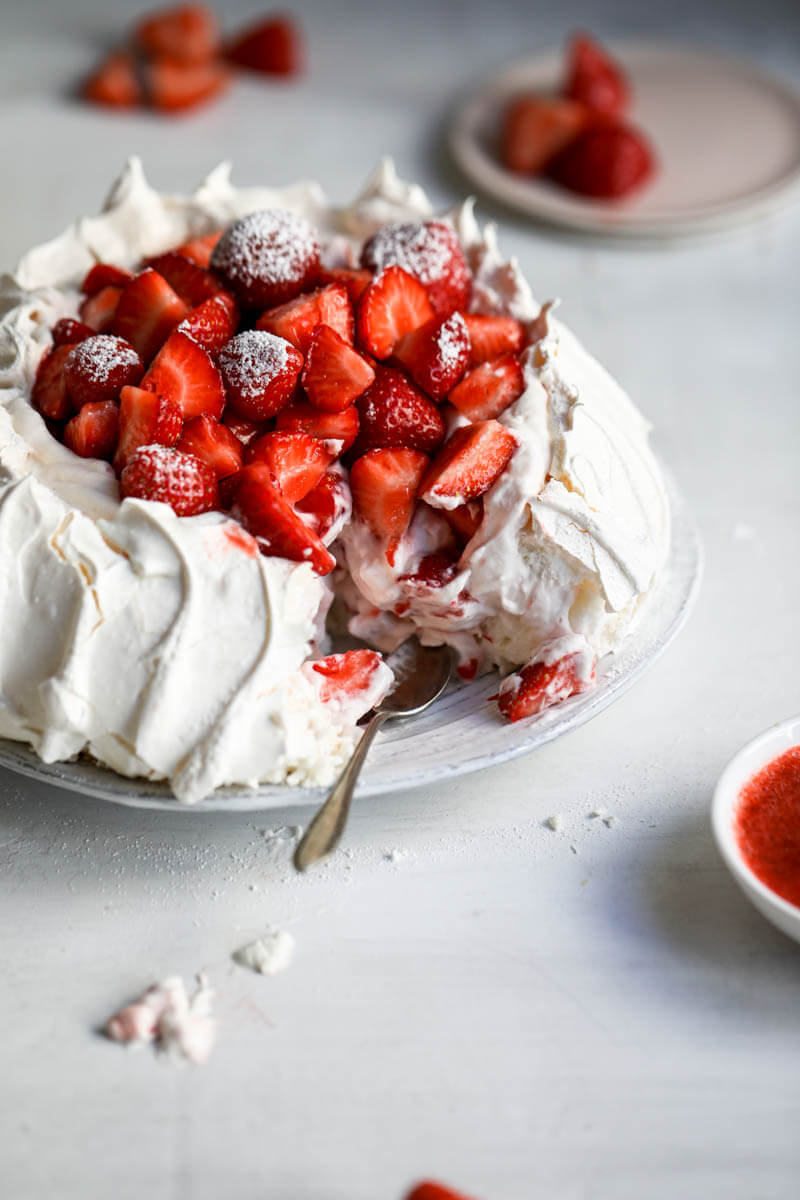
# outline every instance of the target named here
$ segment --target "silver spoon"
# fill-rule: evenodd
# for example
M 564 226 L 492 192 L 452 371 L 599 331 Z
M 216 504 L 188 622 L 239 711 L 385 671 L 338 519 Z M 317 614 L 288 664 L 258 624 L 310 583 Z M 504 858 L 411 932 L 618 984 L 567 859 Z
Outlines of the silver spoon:
M 324 803 L 308 826 L 295 851 L 293 863 L 298 871 L 303 871 L 333 850 L 340 840 L 346 824 L 352 795 L 362 766 L 376 734 L 386 721 L 417 716 L 430 706 L 445 690 L 452 670 L 452 652 L 448 646 L 424 647 L 415 639 L 410 639 L 388 661 L 395 673 L 395 686 L 375 710 L 350 760 Z

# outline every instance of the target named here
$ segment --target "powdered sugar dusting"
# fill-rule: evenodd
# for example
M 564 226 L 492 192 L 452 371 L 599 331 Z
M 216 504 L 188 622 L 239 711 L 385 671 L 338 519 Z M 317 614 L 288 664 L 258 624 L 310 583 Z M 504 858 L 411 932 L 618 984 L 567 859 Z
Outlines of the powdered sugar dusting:
M 439 222 L 414 222 L 410 223 L 386 225 L 375 234 L 366 245 L 363 256 L 365 264 L 378 272 L 391 265 L 397 265 L 417 277 L 424 285 L 429 285 L 441 279 L 449 270 L 457 240 L 453 231 Z
M 129 369 L 142 367 L 142 363 L 135 349 L 125 339 L 107 334 L 99 334 L 76 345 L 65 360 L 65 367 L 78 371 L 84 379 L 94 384 L 106 384 L 119 372 L 126 373 Z
M 455 313 L 442 323 L 438 330 L 436 338 L 442 367 L 446 370 L 456 369 L 463 364 L 464 356 L 469 351 L 469 338 L 466 324 L 460 313 Z
M 265 387 L 281 376 L 288 369 L 290 343 L 275 334 L 258 330 L 248 330 L 232 338 L 219 353 L 218 362 L 227 386 L 233 389 L 244 398 L 257 399 L 263 395 Z
M 211 468 L 194 456 L 163 445 L 154 444 L 138 448 L 129 460 L 121 475 L 121 491 L 123 496 L 166 503 L 180 516 L 194 514 L 214 507 L 216 502 L 216 479 Z
M 319 256 L 319 244 L 316 232 L 306 219 L 296 214 L 281 210 L 264 210 L 251 213 L 234 222 L 222 236 L 212 254 L 211 267 L 233 282 L 248 290 L 259 284 L 275 285 L 302 281 Z

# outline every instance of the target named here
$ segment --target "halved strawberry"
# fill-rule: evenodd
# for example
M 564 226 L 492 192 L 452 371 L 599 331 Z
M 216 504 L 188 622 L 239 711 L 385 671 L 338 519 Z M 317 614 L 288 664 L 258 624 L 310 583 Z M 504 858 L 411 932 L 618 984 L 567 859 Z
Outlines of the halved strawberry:
M 639 130 L 631 126 L 609 121 L 586 130 L 561 153 L 549 167 L 549 173 L 558 183 L 576 193 L 606 199 L 620 198 L 637 189 L 651 177 L 656 162 L 648 142 Z
M 131 455 L 140 447 L 155 444 L 174 446 L 180 435 L 182 427 L 181 409 L 169 399 L 138 387 L 126 386 L 121 391 L 119 414 L 119 440 L 114 460 L 114 468 L 118 473 L 123 469 Z
M 250 420 L 261 421 L 273 416 L 289 403 L 296 386 L 303 364 L 303 357 L 297 349 L 284 339 L 266 331 L 246 330 L 233 338 L 219 351 L 218 360 L 228 401 L 238 414 Z
M 230 71 L 219 62 L 187 63 L 167 57 L 158 57 L 151 60 L 144 65 L 145 90 L 150 105 L 159 111 L 174 113 L 197 107 L 226 90 L 230 83 Z
M 233 337 L 238 326 L 239 314 L 235 299 L 228 292 L 219 292 L 193 309 L 177 327 L 178 331 L 188 334 L 205 349 L 211 352 L 216 352 Z
M 72 318 L 61 318 L 52 329 L 51 334 L 54 346 L 59 346 L 67 344 L 73 346 L 87 338 L 95 336 L 96 330 L 87 324 Z
M 374 382 L 357 402 L 360 426 L 356 447 L 358 454 L 372 449 L 404 446 L 429 454 L 435 452 L 444 440 L 446 431 L 445 422 L 437 405 L 398 369 L 377 365 Z
M 304 49 L 302 35 L 296 22 L 286 15 L 279 15 L 260 21 L 246 28 L 227 48 L 226 57 L 239 66 L 256 72 L 289 76 L 299 73 L 303 69 Z
M 309 563 L 317 574 L 328 574 L 335 565 L 335 560 L 317 536 L 294 511 L 286 499 L 279 494 L 272 480 L 269 468 L 262 464 L 253 464 L 243 468 L 236 479 L 233 513 L 248 532 L 258 539 L 261 552 L 267 555 L 283 557 L 293 561 Z
M 271 424 L 262 422 L 253 422 L 239 416 L 229 408 L 224 411 L 222 421 L 242 445 L 246 446 L 256 438 L 269 430 Z
M 177 330 L 170 335 L 141 381 L 141 388 L 166 398 L 176 405 L 185 421 L 201 414 L 219 419 L 225 403 L 222 375 L 202 346 L 186 333 Z
M 325 443 L 305 432 L 273 431 L 263 435 L 248 446 L 245 456 L 246 464 L 261 463 L 267 467 L 278 491 L 291 505 L 303 499 L 320 481 L 335 456 L 325 448 Z
M 318 234 L 309 221 L 299 215 L 283 209 L 253 211 L 232 222 L 223 233 L 212 254 L 211 266 L 222 278 L 244 308 L 262 311 L 290 300 L 308 287 L 318 273 L 320 248 Z
M 478 530 L 483 518 L 483 499 L 479 497 L 452 509 L 444 509 L 443 514 L 463 545 L 467 544 Z
M 384 448 L 370 451 L 356 460 L 351 469 L 350 480 L 355 514 L 366 523 L 379 538 L 388 540 L 386 555 L 388 561 L 392 564 L 398 542 L 408 527 L 415 507 L 417 489 L 429 463 L 428 457 L 418 451 L 407 448 Z
M 278 413 L 275 424 L 278 430 L 299 431 L 305 432 L 322 441 L 332 443 L 331 450 L 337 454 L 345 453 L 355 442 L 359 429 L 359 415 L 355 406 L 351 406 L 341 412 L 324 412 L 305 402 L 296 401 Z
M 456 384 L 467 369 L 470 359 L 470 342 L 466 324 L 460 313 L 454 312 L 446 318 L 436 317 L 400 339 L 394 350 L 394 356 L 408 371 L 416 383 L 435 399 L 442 399 Z
M 273 333 L 288 341 L 305 355 L 308 350 L 314 331 L 322 324 L 329 326 L 345 341 L 352 344 L 354 335 L 354 323 L 353 310 L 347 289 L 343 283 L 337 282 L 311 292 L 302 294 L 280 306 L 268 310 L 259 317 L 255 328 Z
M 87 324 L 96 332 L 106 332 L 112 327 L 123 289 L 118 286 L 108 285 L 93 295 L 85 298 L 79 305 L 79 314 L 83 323 Z
M 113 456 L 117 445 L 119 429 L 119 407 L 113 399 L 100 402 L 90 402 L 83 405 L 80 411 L 68 421 L 64 429 L 64 444 L 76 454 L 82 457 L 110 460 Z
M 453 509 L 487 491 L 501 475 L 517 447 L 517 440 L 511 432 L 497 421 L 488 420 L 462 427 L 456 430 L 445 444 L 426 472 L 420 487 L 420 498 L 435 508 Z
M 320 325 L 314 332 L 309 345 L 301 378 L 302 385 L 313 405 L 321 410 L 337 412 L 344 410 L 368 388 L 375 378 L 375 371 L 358 352 L 327 325 Z
M 190 259 L 176 252 L 168 252 L 149 259 L 147 265 L 158 272 L 181 298 L 194 308 L 223 290 L 223 283 L 209 270 L 199 266 Z
M 107 334 L 97 334 L 84 340 L 72 348 L 64 363 L 64 376 L 67 389 L 76 409 L 90 402 L 99 403 L 109 400 L 116 400 L 123 386 L 137 384 L 142 377 L 144 366 L 134 348 L 122 338 Z
M 460 412 L 472 421 L 496 418 L 523 393 L 525 385 L 521 366 L 517 357 L 509 354 L 481 364 L 470 371 L 449 394 L 448 401 Z
M 365 290 L 359 302 L 357 314 L 357 338 L 361 347 L 378 360 L 388 358 L 401 338 L 419 327 L 434 316 L 434 309 L 423 285 L 399 266 L 391 265 L 381 272 Z
M 207 415 L 200 415 L 190 419 L 185 423 L 176 447 L 180 451 L 193 455 L 211 467 L 218 480 L 229 477 L 240 470 L 243 462 L 243 448 L 241 443 L 231 430 Z
M 51 420 L 60 421 L 64 420 L 76 410 L 67 390 L 64 370 L 66 361 L 74 347 L 70 343 L 54 347 L 45 353 L 38 366 L 31 394 L 31 403 L 42 415 Z
M 121 474 L 120 487 L 123 498 L 131 497 L 168 504 L 178 516 L 191 516 L 215 509 L 218 505 L 218 494 L 216 478 L 212 469 L 200 460 L 173 448 L 160 445 L 146 445 L 137 450 L 130 458 Z
M 473 313 L 463 313 L 463 317 L 470 337 L 470 363 L 474 366 L 509 353 L 519 353 L 525 342 L 525 330 L 521 322 L 508 316 L 496 316 Z
M 573 37 L 568 51 L 567 74 L 564 91 L 566 97 L 583 105 L 594 112 L 613 117 L 622 116 L 630 100 L 627 82 L 619 66 L 594 39 L 584 34 Z
M 577 135 L 587 124 L 587 111 L 583 105 L 573 100 L 534 95 L 519 97 L 510 105 L 504 117 L 501 152 L 503 163 L 512 171 L 532 176 L 543 170 Z
M 159 10 L 144 17 L 133 30 L 133 40 L 138 49 L 148 56 L 165 56 L 188 63 L 204 63 L 215 57 L 219 50 L 220 41 L 217 19 L 210 8 L 202 4 L 191 3 Z
M 454 229 L 440 221 L 385 224 L 364 244 L 361 256 L 362 265 L 378 274 L 391 265 L 399 266 L 419 281 L 424 287 L 436 313 L 443 318 L 457 309 L 467 308 L 471 291 L 471 277 L 459 239 Z
M 114 108 L 130 108 L 135 107 L 142 102 L 143 94 L 134 56 L 127 51 L 121 50 L 109 54 L 83 84 L 81 91 L 83 98 L 93 103 Z
M 324 678 L 318 692 L 320 700 L 325 703 L 343 696 L 352 698 L 371 687 L 375 671 L 381 667 L 382 660 L 379 654 L 370 649 L 355 649 L 325 657 L 310 664 L 311 670 Z
M 91 267 L 81 283 L 81 292 L 88 296 L 94 295 L 105 287 L 112 286 L 122 288 L 132 277 L 132 273 L 108 263 L 100 262 Z
M 204 268 L 209 268 L 212 253 L 222 235 L 223 230 L 218 230 L 210 234 L 199 237 L 182 244 L 175 249 L 175 253 L 179 254 Z
M 534 659 L 519 671 L 504 680 L 497 697 L 498 708 L 507 719 L 513 722 L 537 714 L 543 710 L 591 687 L 594 679 L 594 665 L 589 678 L 583 678 L 577 667 L 578 653 L 567 654 L 550 664 Z
M 112 332 L 124 338 L 132 344 L 144 362 L 149 363 L 178 323 L 187 315 L 188 307 L 163 277 L 151 268 L 146 268 L 126 284 L 122 291 L 111 327 Z
M 365 269 L 341 268 L 320 271 L 318 277 L 320 284 L 332 284 L 341 283 L 347 288 L 350 299 L 353 305 L 357 304 L 367 286 L 372 282 L 373 276 L 372 271 Z
M 351 508 L 351 500 L 348 486 L 343 476 L 336 471 L 327 471 L 316 485 L 295 505 L 296 509 L 321 539 L 325 539 L 329 533 L 340 519 L 348 514 Z

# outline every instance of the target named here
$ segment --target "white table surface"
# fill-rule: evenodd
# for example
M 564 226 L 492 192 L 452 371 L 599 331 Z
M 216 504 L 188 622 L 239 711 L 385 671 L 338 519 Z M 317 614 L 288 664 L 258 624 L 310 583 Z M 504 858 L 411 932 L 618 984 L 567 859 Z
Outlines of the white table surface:
M 711 787 L 725 761 L 750 735 L 798 709 L 798 481 L 800 341 L 797 336 L 800 219 L 795 212 L 717 240 L 667 249 L 608 246 L 551 236 L 498 212 L 504 248 L 518 254 L 540 298 L 561 294 L 564 316 L 630 390 L 655 425 L 655 446 L 694 505 L 707 550 L 707 572 L 696 611 L 679 640 L 634 689 L 588 726 L 529 758 L 448 785 L 363 803 L 353 817 L 344 854 L 306 878 L 291 875 L 287 848 L 263 833 L 299 818 L 295 811 L 252 817 L 140 814 L 0 774 L 0 899 L 3 913 L 0 1064 L 0 1193 L 5 1200 L 264 1200 L 398 1200 L 412 1180 L 430 1173 L 487 1200 L 781 1199 L 800 1195 L 800 948 L 772 930 L 737 891 L 712 846 L 708 818 Z M 644 5 L 545 6 L 426 3 L 297 5 L 311 37 L 313 66 L 303 83 L 281 87 L 242 79 L 224 102 L 184 121 L 105 115 L 64 100 L 67 88 L 136 9 L 136 4 L 6 2 L 0 6 L 1 262 L 97 206 L 126 153 L 140 152 L 158 186 L 187 188 L 221 157 L 234 158 L 240 183 L 316 177 L 339 199 L 348 199 L 383 152 L 445 202 L 460 188 L 441 158 L 437 130 L 453 96 L 469 79 L 580 24 L 608 35 L 663 35 L 745 52 L 787 78 L 800 74 L 798 8 L 773 0 L 738 7 L 673 3 L 647 18 Z M 108 1043 L 94 1032 L 116 1006 L 165 973 L 205 970 L 218 991 L 219 1043 L 206 1068 L 180 1070 Z M 232 965 L 230 952 L 272 922 L 296 935 L 296 959 L 286 974 L 267 980 Z M 611 828 L 587 814 L 600 807 L 617 817 Z M 259 10 L 228 4 L 229 23 Z M 552 833 L 542 822 L 558 812 L 564 828 Z

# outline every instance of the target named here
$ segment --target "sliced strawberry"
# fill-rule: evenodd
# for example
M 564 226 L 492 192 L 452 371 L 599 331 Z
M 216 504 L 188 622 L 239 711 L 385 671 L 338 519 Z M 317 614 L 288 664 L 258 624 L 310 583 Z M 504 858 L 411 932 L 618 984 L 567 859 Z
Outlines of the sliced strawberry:
M 72 345 L 66 344 L 54 347 L 45 353 L 39 364 L 31 394 L 31 403 L 44 416 L 50 420 L 61 421 L 71 416 L 75 408 L 67 390 L 64 370 L 66 361 L 73 349 Z
M 201 105 L 226 90 L 230 83 L 230 71 L 216 60 L 203 63 L 187 63 L 167 57 L 158 57 L 147 62 L 144 67 L 145 89 L 150 106 L 162 112 L 181 112 Z
M 263 210 L 250 213 L 233 222 L 223 233 L 212 254 L 210 267 L 219 274 L 245 309 L 263 310 L 284 303 L 303 291 L 318 273 L 320 248 L 317 232 L 305 218 L 285 210 Z
M 256 438 L 269 430 L 270 425 L 262 422 L 256 423 L 240 417 L 230 409 L 225 409 L 223 416 L 223 423 L 235 436 L 242 446 L 246 446 Z
M 399 266 L 418 280 L 426 291 L 436 313 L 440 316 L 445 316 L 468 305 L 471 292 L 471 277 L 458 236 L 451 227 L 439 221 L 388 224 L 381 227 L 364 245 L 361 257 L 362 265 L 378 273 L 393 265 Z
M 621 116 L 627 108 L 629 100 L 628 84 L 619 66 L 595 40 L 585 35 L 578 35 L 572 39 L 568 52 L 567 71 L 564 93 L 566 97 L 583 105 L 594 112 L 613 117 Z
M 455 508 L 443 510 L 444 515 L 453 530 L 464 545 L 468 543 L 477 531 L 483 519 L 483 499 L 479 497 Z
M 212 253 L 222 235 L 223 230 L 218 230 L 210 234 L 205 235 L 182 244 L 175 249 L 175 253 L 191 260 L 204 269 L 209 267 Z
M 54 346 L 59 346 L 67 344 L 73 346 L 89 337 L 93 337 L 96 332 L 94 328 L 80 321 L 70 318 L 61 318 L 52 329 L 51 334 Z
M 271 478 L 269 468 L 262 464 L 252 464 L 244 468 L 237 476 L 233 512 L 248 532 L 258 539 L 261 552 L 267 555 L 286 558 L 293 561 L 309 563 L 317 574 L 328 574 L 335 565 L 335 560 L 317 536 L 294 511 L 286 499 L 279 494 Z
M 610 122 L 587 129 L 558 156 L 548 169 L 552 178 L 565 187 L 579 194 L 606 199 L 620 198 L 641 187 L 653 174 L 655 163 L 653 153 L 647 141 L 639 130 L 629 126 Z
M 111 286 L 122 288 L 132 277 L 131 272 L 107 263 L 97 263 L 88 271 L 81 284 L 81 292 L 88 296 L 94 295 L 106 287 Z
M 171 7 L 151 13 L 139 22 L 133 33 L 134 43 L 141 52 L 149 56 L 165 56 L 187 63 L 204 63 L 215 57 L 219 50 L 220 40 L 217 20 L 212 10 L 203 4 L 193 3 Z
M 588 679 L 581 676 L 577 664 L 580 652 L 567 654 L 550 664 L 534 659 L 518 672 L 504 680 L 497 698 L 498 706 L 502 714 L 512 722 L 537 714 L 543 710 L 591 687 L 594 679 L 594 666 Z
M 437 552 L 425 555 L 419 562 L 416 571 L 410 574 L 400 576 L 398 581 L 407 584 L 418 587 L 420 586 L 434 589 L 443 587 L 450 583 L 455 578 L 459 571 L 457 560 L 443 553 Z
M 235 300 L 229 293 L 220 292 L 195 307 L 178 326 L 177 330 L 190 336 L 208 351 L 216 352 L 233 337 L 238 326 L 239 314 Z
M 134 348 L 122 338 L 107 334 L 97 334 L 81 342 L 72 349 L 64 364 L 64 376 L 68 392 L 76 409 L 90 402 L 97 403 L 118 399 L 122 386 L 138 384 L 144 371 L 144 366 Z
M 80 457 L 110 460 L 113 456 L 117 445 L 119 429 L 119 407 L 113 399 L 100 402 L 90 402 L 83 405 L 79 413 L 68 421 L 64 429 L 64 444 Z
M 223 287 L 222 283 L 211 271 L 199 266 L 190 259 L 176 252 L 167 252 L 148 260 L 148 265 L 158 272 L 169 284 L 176 293 L 193 308 L 219 293 Z
M 330 655 L 311 664 L 311 670 L 324 678 L 318 692 L 319 698 L 324 704 L 343 696 L 353 698 L 366 691 L 371 687 L 375 671 L 379 669 L 382 663 L 380 655 L 373 650 L 365 649 L 357 649 Z
M 219 419 L 225 402 L 222 375 L 202 346 L 186 333 L 176 330 L 166 341 L 141 382 L 141 388 L 166 398 L 176 405 L 185 421 L 200 414 Z
M 261 463 L 267 467 L 275 485 L 283 497 L 291 504 L 303 499 L 321 480 L 334 457 L 326 448 L 325 443 L 305 432 L 273 431 L 263 435 L 248 446 L 245 457 L 246 464 Z
M 122 472 L 120 479 L 121 494 L 123 498 L 131 497 L 168 504 L 178 516 L 191 516 L 215 509 L 218 505 L 217 481 L 212 469 L 200 460 L 173 448 L 160 445 L 146 445 L 134 452 Z
M 425 1181 L 413 1187 L 404 1200 L 470 1200 L 470 1198 L 434 1181 Z
M 372 449 L 404 446 L 429 454 L 433 454 L 444 441 L 446 430 L 445 422 L 437 405 L 400 370 L 378 365 L 374 382 L 359 400 L 357 404 L 360 420 L 360 428 L 355 451 L 362 453 Z
M 335 471 L 327 471 L 316 485 L 295 506 L 320 539 L 325 539 L 339 520 L 350 512 L 351 504 L 348 486 L 341 474 Z
M 375 378 L 375 371 L 358 352 L 327 325 L 319 325 L 315 331 L 310 342 L 302 374 L 301 381 L 311 403 L 320 410 L 336 412 L 344 410 L 366 391 Z
M 185 423 L 176 448 L 199 459 L 212 468 L 218 480 L 226 478 L 240 470 L 243 462 L 243 451 L 242 444 L 230 429 L 206 415 L 200 415 L 190 419 Z
M 114 460 L 115 471 L 121 471 L 132 454 L 140 447 L 155 444 L 174 446 L 180 435 L 182 427 L 181 409 L 169 399 L 138 387 L 128 386 L 122 389 L 119 413 L 119 441 Z
M 108 285 L 93 295 L 83 300 L 79 306 L 79 313 L 81 320 L 96 332 L 105 332 L 112 328 L 123 289 L 113 285 Z
M 470 337 L 470 361 L 473 366 L 509 353 L 520 353 L 525 341 L 525 329 L 521 322 L 511 317 L 468 313 L 464 313 L 463 317 Z
M 297 401 L 281 411 L 276 417 L 276 429 L 282 430 L 307 432 L 319 440 L 332 443 L 331 448 L 332 453 L 341 454 L 347 451 L 355 442 L 359 429 L 359 415 L 354 405 L 340 412 L 324 412 L 307 403 Z
M 436 317 L 400 339 L 394 350 L 394 356 L 408 371 L 416 383 L 429 395 L 436 399 L 442 399 L 457 383 L 467 369 L 470 359 L 470 342 L 466 324 L 460 313 L 454 312 L 446 318 Z
M 509 354 L 481 364 L 470 371 L 449 394 L 448 401 L 460 412 L 474 422 L 497 417 L 519 398 L 525 387 L 522 369 L 517 357 Z
M 420 487 L 420 497 L 433 507 L 446 509 L 455 508 L 487 491 L 501 475 L 517 447 L 517 440 L 511 432 L 497 421 L 488 420 L 462 427 L 454 432 L 429 467 Z
M 161 275 L 151 268 L 147 268 L 136 276 L 123 288 L 110 330 L 131 343 L 145 363 L 149 363 L 178 323 L 187 315 L 188 307 Z
M 84 83 L 81 90 L 83 98 L 93 103 L 114 108 L 134 108 L 143 101 L 143 93 L 134 56 L 126 51 L 115 51 L 106 57 Z
M 247 330 L 233 338 L 219 351 L 218 362 L 224 381 L 227 400 L 238 414 L 254 421 L 264 420 L 276 414 L 290 402 L 303 365 L 303 356 L 287 341 L 271 333 L 257 330 Z
M 351 469 L 350 480 L 355 514 L 366 523 L 379 538 L 388 539 L 387 559 L 392 564 L 397 544 L 409 525 L 415 506 L 418 487 L 429 463 L 427 457 L 419 451 L 407 448 L 374 449 L 356 460 Z
M 359 303 L 357 314 L 357 338 L 361 347 L 377 359 L 389 358 L 400 339 L 434 317 L 434 310 L 423 285 L 399 266 L 391 265 L 381 272 L 365 290 Z
M 244 30 L 227 48 L 226 57 L 239 66 L 256 72 L 288 76 L 297 74 L 303 69 L 304 57 L 303 39 L 298 24 L 287 16 L 281 15 L 257 22 Z
M 520 97 L 510 105 L 505 115 L 502 132 L 501 158 L 506 167 L 515 172 L 528 175 L 535 175 L 544 169 L 577 135 L 587 124 L 587 111 L 583 105 L 571 100 L 532 95 Z
M 366 288 L 372 281 L 373 275 L 371 271 L 366 269 L 340 268 L 320 271 L 318 277 L 320 284 L 332 284 L 341 283 L 347 288 L 350 299 L 353 305 L 357 304 Z
M 263 313 L 256 323 L 256 328 L 273 333 L 287 340 L 305 355 L 308 350 L 314 331 L 322 324 L 329 326 L 346 342 L 352 344 L 354 335 L 354 320 L 352 306 L 347 289 L 343 283 L 338 282 L 312 292 L 302 294 L 284 304 Z

